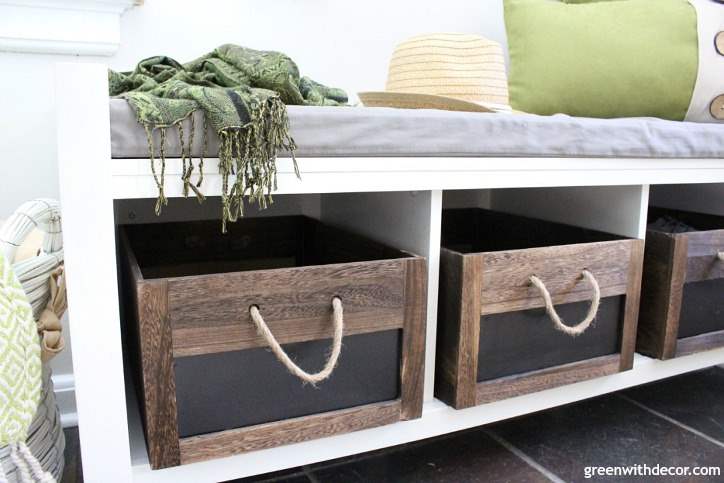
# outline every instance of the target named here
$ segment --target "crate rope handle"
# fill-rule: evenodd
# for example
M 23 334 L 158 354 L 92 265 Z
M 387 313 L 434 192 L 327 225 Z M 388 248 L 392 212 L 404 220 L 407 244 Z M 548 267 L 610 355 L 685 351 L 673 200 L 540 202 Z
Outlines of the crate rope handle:
M 583 269 L 582 276 L 589 282 L 593 289 L 594 296 L 588 313 L 584 320 L 574 326 L 569 326 L 564 323 L 556 311 L 550 294 L 542 280 L 538 277 L 534 275 L 530 277 L 530 283 L 536 287 L 540 292 L 544 300 L 546 311 L 554 326 L 558 330 L 574 337 L 583 334 L 589 327 L 595 318 L 599 308 L 601 296 L 601 292 L 598 282 L 590 271 Z
M 259 333 L 264 339 L 278 360 L 294 375 L 306 382 L 313 384 L 323 381 L 330 377 L 336 366 L 341 352 L 343 333 L 343 307 L 341 299 L 335 296 L 332 300 L 334 329 L 332 349 L 323 369 L 316 373 L 312 374 L 305 371 L 294 363 L 278 342 L 261 316 L 259 309 L 256 305 L 252 305 L 249 310 L 251 318 Z

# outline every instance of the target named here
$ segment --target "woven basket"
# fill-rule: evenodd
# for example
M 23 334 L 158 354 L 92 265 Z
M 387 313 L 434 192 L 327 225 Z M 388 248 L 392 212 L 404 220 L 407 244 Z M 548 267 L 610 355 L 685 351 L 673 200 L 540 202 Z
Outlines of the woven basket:
M 32 306 L 34 318 L 38 319 L 51 297 L 49 280 L 53 273 L 63 263 L 62 234 L 61 230 L 60 209 L 57 201 L 48 199 L 38 199 L 22 204 L 5 223 L 0 222 L 0 248 L 10 260 L 14 259 L 17 251 L 21 248 L 30 249 L 34 255 L 13 264 L 14 270 Z M 35 416 L 29 429 L 26 444 L 43 468 L 50 473 L 59 481 L 63 471 L 65 440 L 61 424 L 59 410 L 56 404 L 50 369 L 47 364 L 43 364 L 42 396 Z M 6 446 L 0 448 L 0 461 L 11 483 L 17 482 L 16 468 L 10 459 L 10 449 Z M 24 243 L 34 229 L 39 229 L 43 235 L 42 242 L 35 246 Z M 61 344 L 57 349 L 48 355 L 48 359 L 63 348 L 61 337 Z
M 29 436 L 26 442 L 29 448 L 45 470 L 50 472 L 59 482 L 64 468 L 64 458 L 65 440 L 63 431 L 61 426 L 59 410 L 56 404 L 50 370 L 46 365 L 43 369 L 43 391 L 38 409 L 29 430 Z M 10 452 L 8 447 L 1 447 L 0 452 L 0 461 L 8 477 L 9 483 L 18 483 L 15 466 L 10 459 Z

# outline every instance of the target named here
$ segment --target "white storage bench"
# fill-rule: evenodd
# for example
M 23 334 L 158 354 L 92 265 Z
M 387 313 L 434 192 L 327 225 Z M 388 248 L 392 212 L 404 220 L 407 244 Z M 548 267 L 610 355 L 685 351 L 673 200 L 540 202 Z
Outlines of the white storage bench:
M 120 125 L 108 100 L 106 66 L 89 64 L 62 64 L 57 68 L 58 147 L 73 348 L 82 455 L 86 481 L 123 482 L 216 482 L 317 462 L 443 434 L 571 402 L 724 362 L 724 348 L 664 361 L 636 355 L 630 371 L 456 411 L 433 397 L 442 208 L 483 208 L 580 226 L 629 238 L 644 239 L 649 195 L 660 185 L 692 184 L 697 204 L 724 212 L 724 138 L 721 126 L 691 125 L 652 120 L 578 120 L 566 117 L 482 115 L 347 108 L 331 109 L 289 108 L 292 133 L 300 147 L 298 157 L 301 179 L 297 179 L 290 159 L 280 158 L 277 202 L 266 212 L 249 211 L 248 216 L 306 215 L 428 259 L 423 417 L 380 427 L 159 470 L 151 470 L 141 428 L 136 395 L 126 377 L 119 311 L 116 230 L 118 224 L 154 222 L 153 205 L 157 192 L 146 153 L 134 150 L 132 124 L 128 124 L 130 140 L 117 137 Z M 211 141 L 202 191 L 208 198 L 204 205 L 182 199 L 181 164 L 169 144 L 166 174 L 166 194 L 171 200 L 160 221 L 218 218 L 221 186 Z M 706 197 L 695 186 L 707 183 Z

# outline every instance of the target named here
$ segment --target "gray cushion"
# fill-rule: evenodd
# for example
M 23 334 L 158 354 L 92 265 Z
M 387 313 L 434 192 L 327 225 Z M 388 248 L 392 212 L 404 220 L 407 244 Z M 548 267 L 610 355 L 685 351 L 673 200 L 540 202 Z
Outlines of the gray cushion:
M 688 123 L 646 118 L 602 119 L 575 118 L 563 115 L 547 116 L 475 113 L 428 110 L 412 110 L 385 108 L 288 106 L 291 132 L 298 146 L 297 156 L 304 157 L 420 156 L 425 157 L 496 157 L 500 156 L 674 158 L 724 158 L 724 130 L 721 125 Z M 141 158 L 149 156 L 145 130 L 138 123 L 131 108 L 125 100 L 113 98 L 110 102 L 112 158 Z M 167 157 L 179 157 L 181 149 L 175 128 L 167 135 Z M 196 130 L 193 146 L 193 156 L 199 156 L 202 143 L 202 114 L 198 111 L 195 115 Z M 209 134 L 208 156 L 215 156 L 218 151 L 218 136 Z M 191 126 L 188 120 L 184 126 L 187 137 Z M 159 135 L 156 131 L 155 144 L 158 149 Z

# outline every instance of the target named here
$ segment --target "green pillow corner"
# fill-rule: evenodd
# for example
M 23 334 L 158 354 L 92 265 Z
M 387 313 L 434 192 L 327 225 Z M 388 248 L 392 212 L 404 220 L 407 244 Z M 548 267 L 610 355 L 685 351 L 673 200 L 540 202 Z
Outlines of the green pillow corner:
M 674 120 L 683 120 L 688 110 L 697 79 L 698 59 L 697 17 L 695 8 L 685 0 L 503 0 L 510 59 L 509 79 L 511 104 L 514 109 L 535 114 L 548 115 L 563 113 L 575 116 L 605 118 L 646 116 Z

